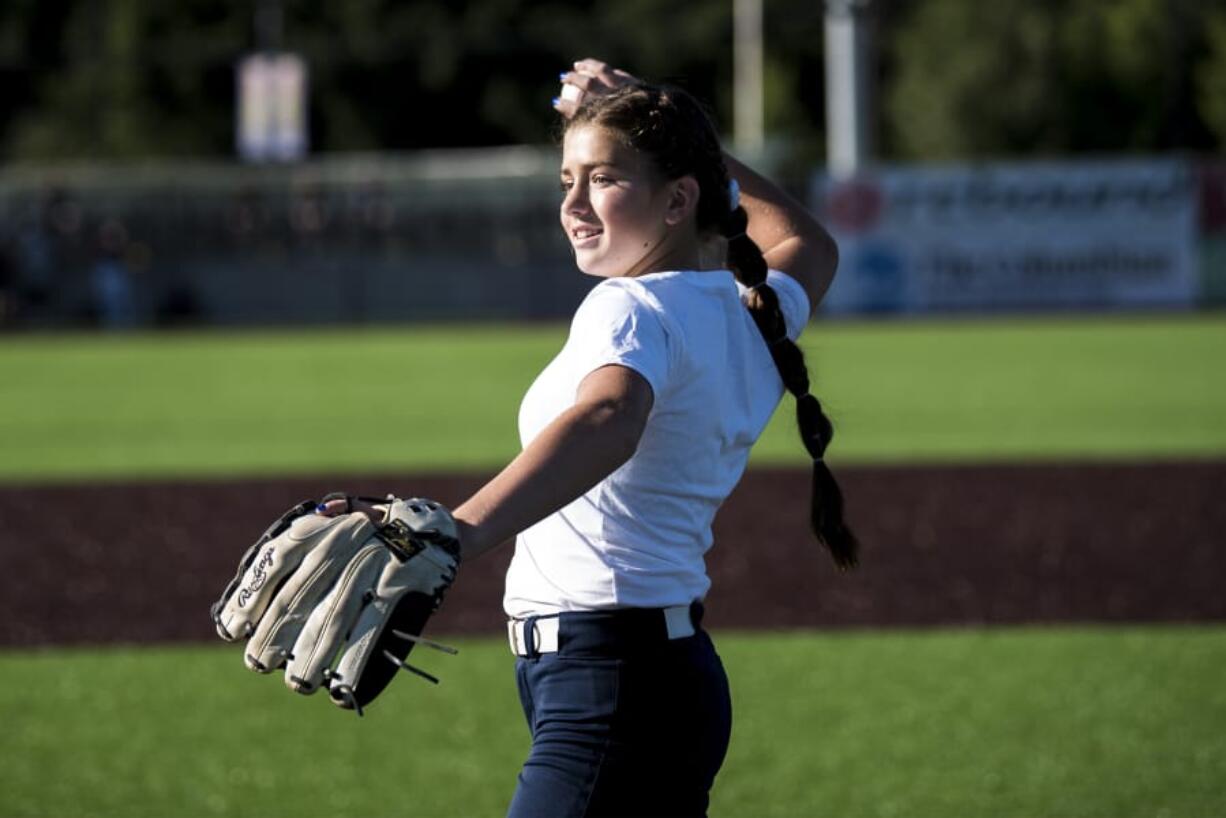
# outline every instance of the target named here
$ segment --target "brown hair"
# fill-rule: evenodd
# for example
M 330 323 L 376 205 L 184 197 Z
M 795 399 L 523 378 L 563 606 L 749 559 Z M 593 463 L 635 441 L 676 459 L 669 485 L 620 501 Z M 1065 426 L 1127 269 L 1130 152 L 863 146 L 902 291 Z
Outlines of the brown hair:
M 606 129 L 630 147 L 653 160 L 658 170 L 669 180 L 693 175 L 700 188 L 696 219 L 699 232 L 717 232 L 728 238 L 727 263 L 738 281 L 750 289 L 743 298 L 768 347 L 786 389 L 796 398 L 797 422 L 801 439 L 814 465 L 809 521 L 816 536 L 831 552 L 836 564 L 844 570 L 857 564 L 858 541 L 845 522 L 841 490 L 823 459 L 833 435 L 833 426 L 816 397 L 811 394 L 807 368 L 801 349 L 787 337 L 784 319 L 776 292 L 767 283 L 767 264 L 758 246 L 747 234 L 748 215 L 742 206 L 731 207 L 728 172 L 713 121 L 695 98 L 679 88 L 635 82 L 604 95 L 588 96 L 564 129 L 590 124 Z

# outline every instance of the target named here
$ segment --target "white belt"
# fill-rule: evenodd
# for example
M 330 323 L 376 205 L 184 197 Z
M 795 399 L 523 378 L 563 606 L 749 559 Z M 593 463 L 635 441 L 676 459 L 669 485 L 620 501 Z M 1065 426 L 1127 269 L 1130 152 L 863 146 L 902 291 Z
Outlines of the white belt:
M 508 635 L 511 651 L 518 656 L 529 656 L 526 630 L 530 622 L 532 626 L 532 646 L 538 654 L 557 652 L 560 615 L 552 615 L 531 620 L 521 619 L 512 619 L 507 621 Z M 662 609 L 668 640 L 674 640 L 690 637 L 696 633 L 691 617 L 691 605 L 681 605 Z

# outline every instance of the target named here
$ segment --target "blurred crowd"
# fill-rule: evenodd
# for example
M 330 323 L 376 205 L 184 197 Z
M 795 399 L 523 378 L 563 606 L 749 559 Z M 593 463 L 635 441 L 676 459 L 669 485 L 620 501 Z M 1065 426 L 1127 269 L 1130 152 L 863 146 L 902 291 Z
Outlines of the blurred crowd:
M 147 270 L 152 255 L 148 243 L 133 239 L 123 218 L 89 212 L 68 190 L 49 187 L 14 207 L 16 217 L 6 220 L 0 238 L 0 326 L 7 328 L 72 324 L 118 330 L 133 326 L 137 316 L 135 300 L 136 279 Z
M 0 329 L 87 327 L 115 330 L 226 322 L 226 314 L 243 295 L 214 293 L 208 284 L 241 268 L 253 293 L 297 274 L 305 280 L 322 267 L 359 279 L 367 268 L 410 266 L 423 257 L 444 257 L 497 270 L 560 257 L 549 182 L 508 191 L 519 203 L 540 193 L 540 205 L 502 207 L 498 184 L 482 184 L 479 192 L 456 190 L 455 186 L 389 185 L 376 179 L 352 184 L 243 185 L 239 186 L 157 185 L 128 190 L 46 185 L 0 195 Z M 292 298 L 286 300 L 287 321 L 294 322 Z

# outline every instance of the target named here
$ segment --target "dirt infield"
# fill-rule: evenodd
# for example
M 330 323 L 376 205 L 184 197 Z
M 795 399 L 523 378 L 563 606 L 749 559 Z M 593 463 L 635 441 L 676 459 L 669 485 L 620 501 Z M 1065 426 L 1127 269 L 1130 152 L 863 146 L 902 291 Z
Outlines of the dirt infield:
M 806 535 L 803 517 L 809 478 L 803 472 L 758 469 L 748 474 L 716 520 L 716 545 L 708 559 L 714 586 L 707 603 L 712 627 L 813 627 L 1012 623 L 1225 620 L 1226 611 L 1226 461 L 1151 465 L 1083 465 L 860 468 L 841 471 L 851 517 L 865 545 L 862 567 L 842 577 Z M 367 478 L 147 483 L 0 489 L 0 646 L 213 639 L 207 608 L 230 577 L 241 553 L 273 516 L 294 503 L 338 487 L 355 492 L 420 494 L 455 504 L 482 481 L 479 477 L 416 476 L 395 478 L 384 475 Z M 432 629 L 436 633 L 499 632 L 501 582 L 510 551 L 506 548 L 466 566 Z

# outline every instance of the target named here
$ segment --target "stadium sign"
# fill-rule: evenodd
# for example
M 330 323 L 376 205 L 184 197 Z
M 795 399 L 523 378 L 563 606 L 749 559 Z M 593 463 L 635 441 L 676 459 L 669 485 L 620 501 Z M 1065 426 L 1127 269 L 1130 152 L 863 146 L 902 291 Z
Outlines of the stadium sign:
M 308 71 L 305 61 L 298 55 L 290 53 L 257 53 L 243 57 L 236 66 L 236 148 L 242 159 L 253 162 L 292 161 L 304 158 L 308 150 L 307 125 Z
M 911 312 L 1010 309 L 1187 306 L 1196 302 L 1200 289 L 1197 254 L 1197 193 L 1193 169 L 1174 159 L 927 166 L 882 166 L 847 180 L 818 176 L 812 188 L 815 208 L 838 241 L 841 252 L 840 271 L 824 305 L 828 312 Z

